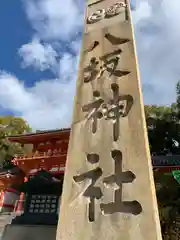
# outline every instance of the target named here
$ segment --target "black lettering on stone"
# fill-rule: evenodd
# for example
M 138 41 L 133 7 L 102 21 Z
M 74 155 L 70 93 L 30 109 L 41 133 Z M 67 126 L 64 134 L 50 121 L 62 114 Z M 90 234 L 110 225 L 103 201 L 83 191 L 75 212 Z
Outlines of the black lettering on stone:
M 106 35 L 105 33 L 105 38 L 113 45 L 120 45 L 126 43 L 130 41 L 129 39 L 122 39 L 113 35 L 109 33 L 107 33 Z
M 88 66 L 84 68 L 84 82 L 87 83 L 96 80 L 100 79 L 103 76 L 104 72 L 108 72 L 109 73 L 107 78 L 111 79 L 112 74 L 113 75 L 117 77 L 121 77 L 129 74 L 131 72 L 127 71 L 122 71 L 117 69 L 118 65 L 120 59 L 121 49 L 119 49 L 113 52 L 112 52 L 100 57 L 98 61 L 96 57 L 91 58 L 90 62 Z
M 102 169 L 98 167 L 94 169 L 90 171 L 89 171 L 77 176 L 74 176 L 73 178 L 76 183 L 82 182 L 87 179 L 91 179 L 91 183 L 85 191 L 84 190 L 83 196 L 90 199 L 89 200 L 88 217 L 90 222 L 93 222 L 95 219 L 95 199 L 99 200 L 102 196 L 103 195 L 101 190 L 100 187 L 93 186 L 95 185 L 97 180 L 99 179 L 102 174 Z M 99 155 L 95 154 L 88 154 L 87 157 L 87 161 L 92 164 L 98 163 L 99 161 Z
M 119 130 L 120 124 L 120 118 L 122 117 L 126 117 L 131 109 L 133 104 L 133 97 L 130 95 L 120 95 L 119 91 L 119 87 L 116 83 L 112 83 L 114 84 L 111 84 L 111 89 L 113 93 L 113 98 L 111 99 L 106 103 L 104 101 L 101 97 L 99 91 L 95 91 L 94 90 L 93 95 L 95 99 L 96 100 L 83 106 L 82 109 L 83 112 L 87 112 L 86 119 L 88 120 L 92 120 L 92 133 L 96 133 L 97 129 L 98 119 L 104 118 L 106 120 L 112 120 L 113 124 L 113 135 L 114 141 L 117 141 L 119 137 L 120 133 L 120 128 Z
M 92 121 L 92 132 L 96 134 L 97 128 L 98 119 L 100 119 L 104 116 L 103 115 L 100 109 L 101 106 L 104 101 L 100 96 L 100 93 L 98 91 L 94 91 L 93 94 L 94 98 L 95 96 L 95 101 L 91 103 L 87 104 L 82 107 L 82 111 L 84 112 L 88 112 L 88 115 L 85 117 L 89 120 L 90 118 Z
M 129 183 L 133 182 L 136 177 L 131 171 L 122 172 L 122 155 L 121 151 L 117 150 L 113 150 L 111 153 L 115 166 L 114 174 L 105 178 L 104 178 L 103 182 L 105 186 L 109 186 L 113 188 L 115 184 L 116 188 L 114 195 L 114 202 L 106 203 L 108 204 L 101 203 L 100 206 L 101 210 L 104 215 L 108 214 L 121 213 L 130 213 L 134 215 L 138 215 L 142 212 L 142 208 L 140 203 L 136 200 L 132 201 L 122 201 L 122 184 Z
M 117 70 L 117 67 L 120 59 L 121 49 L 119 49 L 107 54 L 101 57 L 100 56 L 100 60 L 104 63 L 102 67 L 103 70 L 109 72 L 109 76 L 107 77 L 111 77 L 113 75 L 117 77 L 121 77 L 125 75 L 127 75 L 131 72 L 127 71 L 125 71 Z
M 113 135 L 114 141 L 116 141 L 118 140 L 120 131 L 119 126 L 120 117 L 126 117 L 131 109 L 131 108 L 133 104 L 133 97 L 130 95 L 120 95 L 119 92 L 119 86 L 115 83 L 111 84 L 111 86 L 113 94 L 113 98 L 108 102 L 110 103 L 102 106 L 104 114 L 106 120 L 113 120 Z
M 99 44 L 99 42 L 98 41 L 94 41 L 93 44 L 84 52 L 90 52 L 94 50 Z
M 96 61 L 98 60 L 94 57 L 95 58 L 91 58 L 89 66 L 85 67 L 84 72 L 84 82 L 87 83 L 92 81 L 95 80 L 97 75 L 98 75 L 99 71 L 97 67 L 99 65 L 99 61 Z

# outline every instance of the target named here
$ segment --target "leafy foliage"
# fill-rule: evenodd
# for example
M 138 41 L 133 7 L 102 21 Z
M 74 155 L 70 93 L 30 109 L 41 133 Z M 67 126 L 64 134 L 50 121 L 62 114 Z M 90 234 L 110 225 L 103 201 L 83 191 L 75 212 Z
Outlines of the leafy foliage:
M 0 165 L 6 167 L 10 167 L 11 165 L 11 163 L 10 162 L 14 155 L 19 153 L 23 153 L 24 150 L 23 149 L 18 143 L 12 143 L 7 140 L 7 136 L 19 134 L 21 134 L 25 132 L 31 132 L 31 128 L 30 127 L 23 119 L 19 117 L 7 116 L 1 116 L 0 119 Z
M 179 213 L 180 209 L 180 186 L 171 173 L 165 174 L 157 172 L 154 172 L 154 176 L 156 184 L 156 185 L 160 185 L 160 186 L 156 188 L 156 192 L 158 201 L 159 212 L 161 224 L 163 239 L 167 240 L 180 239 L 179 223 L 180 223 Z
M 177 102 L 168 107 L 169 106 L 161 106 L 153 105 L 145 106 L 145 112 L 148 130 L 148 134 L 151 153 L 155 155 L 165 155 L 169 153 L 174 154 L 180 154 L 180 83 L 178 83 L 177 86 Z
M 180 170 L 176 170 L 172 171 L 172 173 L 177 182 L 180 184 Z
M 174 103 L 170 106 L 159 106 L 153 105 L 149 106 L 145 106 L 145 110 L 148 132 L 150 148 L 152 154 L 155 155 L 180 154 L 180 82 L 177 83 L 176 90 L 177 95 L 176 99 L 176 103 Z M 180 179 L 179 172 L 175 171 L 174 173 L 165 174 L 157 172 L 154 172 L 154 177 L 156 185 L 156 190 L 158 202 L 160 218 L 163 237 L 163 239 L 167 240 L 174 239 L 180 239 L 180 200 Z

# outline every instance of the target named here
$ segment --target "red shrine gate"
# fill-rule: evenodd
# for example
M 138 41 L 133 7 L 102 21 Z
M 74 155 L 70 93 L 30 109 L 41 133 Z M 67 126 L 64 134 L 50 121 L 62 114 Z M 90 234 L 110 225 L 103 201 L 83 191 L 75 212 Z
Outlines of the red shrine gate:
M 12 159 L 13 164 L 25 172 L 26 176 L 32 175 L 36 172 L 41 169 L 51 172 L 53 175 L 59 174 L 63 174 L 64 172 L 67 152 L 69 139 L 70 131 L 69 129 L 62 129 L 60 130 L 56 130 L 40 132 L 14 136 L 8 137 L 9 141 L 19 143 L 27 150 L 25 154 L 15 156 L 13 160 Z
M 1 190 L 0 201 L 0 212 L 7 211 L 13 211 L 13 208 L 15 208 L 15 203 L 19 198 L 18 205 L 16 210 L 21 211 L 23 207 L 24 197 L 24 193 L 15 194 L 18 196 L 14 197 L 15 193 L 10 191 L 16 186 L 21 185 L 25 182 L 27 182 L 29 177 L 35 174 L 40 170 L 44 170 L 50 172 L 54 176 L 56 176 L 64 174 L 67 153 L 70 131 L 70 129 L 63 129 L 59 130 L 45 131 L 40 131 L 35 133 L 31 133 L 13 136 L 8 137 L 8 140 L 15 143 L 20 143 L 25 150 L 25 154 L 15 156 L 11 162 L 18 167 L 14 168 L 21 170 L 13 175 L 12 171 L 6 171 L 0 172 L 0 186 Z M 9 201 L 11 202 L 11 206 L 9 205 Z

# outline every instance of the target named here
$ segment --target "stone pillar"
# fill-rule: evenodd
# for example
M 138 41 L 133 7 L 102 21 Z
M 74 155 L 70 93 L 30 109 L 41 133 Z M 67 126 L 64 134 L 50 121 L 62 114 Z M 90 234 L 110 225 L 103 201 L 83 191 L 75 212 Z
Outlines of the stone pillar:
M 149 149 L 139 74 L 135 44 L 131 19 L 129 1 L 107 0 L 88 0 L 87 6 L 82 50 L 78 76 L 73 118 L 66 168 L 57 235 L 57 240 L 129 240 L 161 240 L 161 234 L 150 154 Z

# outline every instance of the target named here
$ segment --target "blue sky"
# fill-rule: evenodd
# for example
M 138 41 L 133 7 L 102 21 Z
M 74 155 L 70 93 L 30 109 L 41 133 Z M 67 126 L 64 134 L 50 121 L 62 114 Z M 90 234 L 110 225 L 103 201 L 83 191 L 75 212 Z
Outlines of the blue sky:
M 0 2 L 0 29 L 1 33 L 0 46 L 0 114 L 12 114 L 21 116 L 35 129 L 51 129 L 69 126 L 71 121 L 73 101 L 75 90 L 76 78 L 83 25 L 83 14 L 85 3 L 83 0 L 66 0 L 66 5 L 60 0 L 5 0 Z M 180 78 L 180 24 L 178 27 L 179 20 L 180 4 L 180 0 L 132 0 L 132 4 L 135 9 L 132 13 L 137 45 L 144 99 L 145 103 L 150 104 L 169 104 L 175 101 L 175 84 Z

